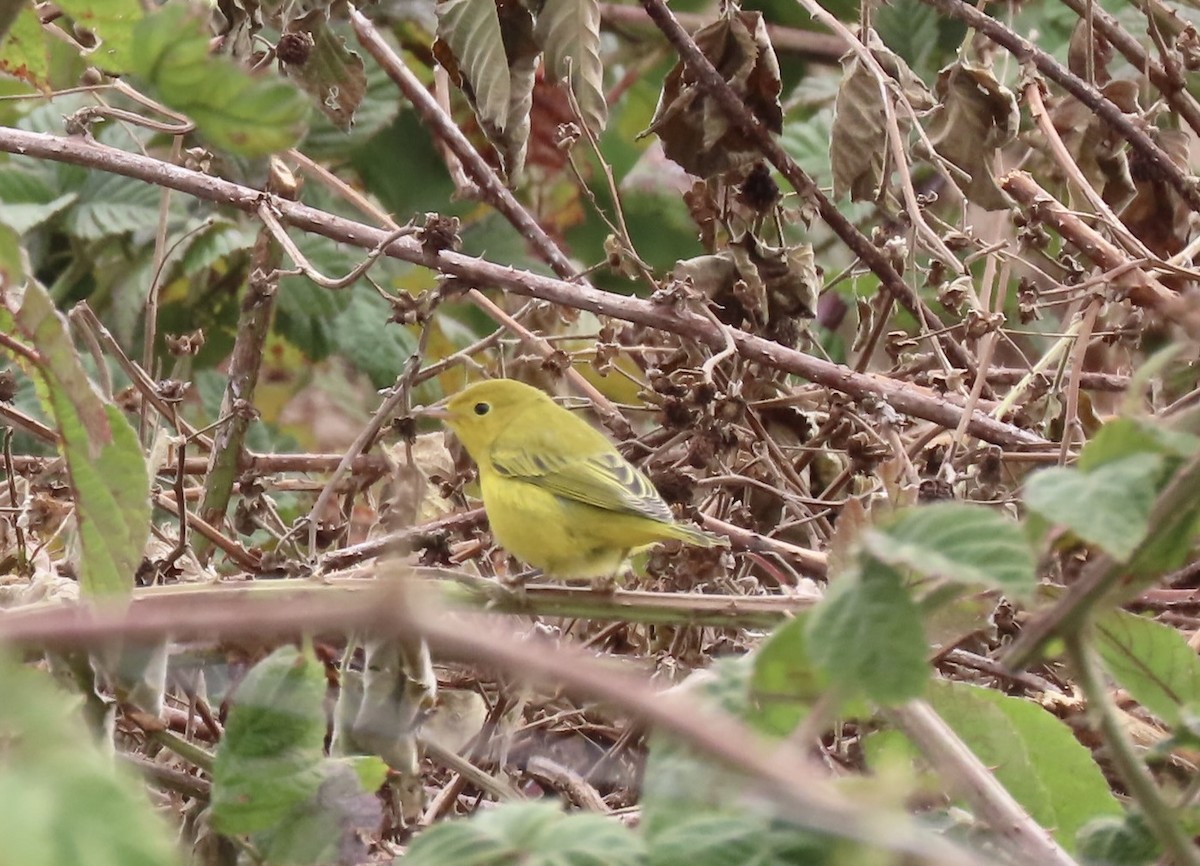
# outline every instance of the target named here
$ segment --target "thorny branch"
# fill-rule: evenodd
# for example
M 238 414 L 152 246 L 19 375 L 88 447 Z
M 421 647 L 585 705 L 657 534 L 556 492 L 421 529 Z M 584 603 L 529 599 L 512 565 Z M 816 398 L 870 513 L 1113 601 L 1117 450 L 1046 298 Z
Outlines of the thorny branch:
M 473 284 L 502 287 L 512 292 L 664 330 L 720 349 L 725 343 L 724 335 L 703 316 L 630 297 L 620 296 L 448 251 L 431 251 L 408 238 L 397 239 L 385 249 L 387 255 L 468 280 Z M 132 177 L 253 213 L 266 193 L 177 166 L 86 141 L 6 128 L 0 130 L 0 150 L 85 166 Z M 898 411 L 954 429 L 962 415 L 962 408 L 948 396 L 944 398 L 897 380 L 862 374 L 736 329 L 730 329 L 738 352 L 744 357 L 795 374 L 859 399 L 873 396 L 887 402 Z M 368 250 L 384 241 L 388 232 L 297 203 L 274 199 L 273 208 L 289 225 Z M 1007 447 L 1044 446 L 1047 442 L 1037 435 L 976 412 L 968 426 L 968 432 L 983 440 Z

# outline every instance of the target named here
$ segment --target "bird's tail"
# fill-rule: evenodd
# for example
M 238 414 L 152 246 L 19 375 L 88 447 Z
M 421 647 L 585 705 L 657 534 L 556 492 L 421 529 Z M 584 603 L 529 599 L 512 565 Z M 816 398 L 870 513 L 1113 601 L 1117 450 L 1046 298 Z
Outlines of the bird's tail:
M 708 548 L 715 547 L 730 547 L 730 542 L 728 538 L 710 533 L 692 525 L 681 523 L 673 523 L 670 527 L 670 537 L 691 545 Z

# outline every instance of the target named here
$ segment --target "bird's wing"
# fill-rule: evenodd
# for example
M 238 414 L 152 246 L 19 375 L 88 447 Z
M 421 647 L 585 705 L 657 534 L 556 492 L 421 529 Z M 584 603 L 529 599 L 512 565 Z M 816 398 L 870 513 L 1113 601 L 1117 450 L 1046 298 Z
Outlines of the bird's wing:
M 578 454 L 560 454 L 552 448 L 540 448 L 536 442 L 508 443 L 497 441 L 491 456 L 492 466 L 500 475 L 533 483 L 559 496 L 613 511 L 621 511 L 663 522 L 672 522 L 674 516 L 647 477 L 615 451 L 609 450 Z

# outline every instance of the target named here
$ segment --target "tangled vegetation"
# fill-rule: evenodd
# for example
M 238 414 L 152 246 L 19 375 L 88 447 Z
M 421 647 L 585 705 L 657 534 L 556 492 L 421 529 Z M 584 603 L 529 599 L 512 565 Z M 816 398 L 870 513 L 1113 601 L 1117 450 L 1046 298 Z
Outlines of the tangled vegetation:
M 1196 142 L 1200 139 L 1200 15 L 1183 1 L 764 0 L 753 4 L 444 1 L 371 5 L 57 0 L 0 12 L 0 351 L 0 562 L 0 864 L 430 864 L 1200 864 L 1197 756 L 1200 486 Z M 565 584 L 529 571 L 493 543 L 470 461 L 422 409 L 490 375 L 517 378 L 548 391 L 606 431 L 682 520 L 729 540 L 729 548 L 664 545 L 636 553 L 615 588 Z

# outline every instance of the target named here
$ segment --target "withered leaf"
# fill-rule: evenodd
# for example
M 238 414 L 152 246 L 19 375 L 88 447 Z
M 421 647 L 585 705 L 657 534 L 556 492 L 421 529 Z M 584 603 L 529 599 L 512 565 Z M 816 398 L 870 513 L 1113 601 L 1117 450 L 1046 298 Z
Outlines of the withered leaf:
M 607 122 L 607 106 L 603 86 L 603 69 L 600 53 L 600 8 L 597 0 L 546 0 L 537 12 L 535 38 L 545 53 L 545 66 L 549 77 L 566 81 L 576 98 L 584 124 L 598 137 Z
M 357 53 L 348 49 L 343 38 L 330 29 L 327 9 L 316 9 L 286 22 L 284 33 L 289 34 L 307 34 L 314 41 L 304 64 L 285 66 L 288 77 L 296 81 L 305 90 L 333 124 L 343 131 L 349 130 L 355 111 L 364 97 L 367 84 L 364 63 Z
M 1108 64 L 1112 61 L 1114 54 L 1112 46 L 1095 27 L 1089 27 L 1086 17 L 1080 17 L 1073 29 L 1068 48 L 1068 68 L 1077 76 L 1100 86 L 1107 84 L 1110 79 Z M 1092 37 L 1089 44 L 1089 31 Z
M 999 188 L 992 173 L 992 163 L 995 150 L 1015 137 L 1019 124 L 1019 111 L 1014 94 L 998 82 L 990 70 L 960 60 L 941 70 L 934 90 L 940 101 L 929 124 L 928 136 L 937 153 L 966 174 L 971 181 L 960 185 L 968 200 L 988 210 L 997 210 L 1010 206 L 1007 198 Z
M 835 199 L 848 193 L 853 201 L 873 201 L 878 197 L 884 180 L 887 149 L 887 136 L 881 84 L 871 70 L 865 66 L 857 55 L 850 54 L 842 58 L 843 77 L 836 96 L 829 148 Z
M 876 200 L 887 177 L 889 152 L 883 99 L 893 98 L 884 90 L 885 86 L 857 53 L 849 53 L 842 58 L 843 76 L 835 102 L 830 148 L 835 198 L 847 193 L 853 201 Z M 872 29 L 868 34 L 867 43 L 872 56 L 886 75 L 898 86 L 900 93 L 916 112 L 926 111 L 936 104 L 929 90 L 903 59 L 885 46 Z
M 1190 222 L 1188 218 L 1189 208 L 1177 191 L 1173 188 L 1155 171 L 1148 167 L 1146 161 L 1135 157 L 1130 169 L 1136 193 L 1119 215 L 1126 227 L 1154 253 L 1163 258 L 1169 258 L 1182 250 L 1191 238 Z M 1181 131 L 1156 129 L 1152 132 L 1155 140 L 1177 166 L 1185 170 L 1188 164 L 1190 135 Z
M 695 73 L 680 60 L 666 77 L 655 113 L 650 125 L 639 137 L 654 133 L 661 138 L 666 155 L 691 174 L 706 178 L 718 175 L 757 159 L 760 154 L 754 143 L 731 123 L 714 99 L 699 86 Z M 697 46 L 758 119 L 770 130 L 777 133 L 782 130 L 781 84 L 777 60 L 761 14 L 757 12 L 738 12 L 702 28 L 694 34 Z
M 436 7 L 438 19 L 437 38 L 433 47 L 435 56 L 467 97 L 485 134 L 498 151 L 503 169 L 511 180 L 519 174 L 523 166 L 528 142 L 533 90 L 539 53 L 533 34 L 534 21 L 530 12 L 517 0 L 439 0 Z
M 1049 112 L 1053 125 L 1083 175 L 1109 206 L 1119 212 L 1137 194 L 1130 172 L 1126 142 L 1109 124 L 1072 96 L 1066 95 L 1050 104 Z M 1127 113 L 1137 111 L 1137 83 L 1124 79 L 1115 79 L 1101 89 L 1105 95 Z M 1068 203 L 1072 208 L 1088 212 L 1092 210 L 1086 199 L 1072 185 L 1068 185 Z

